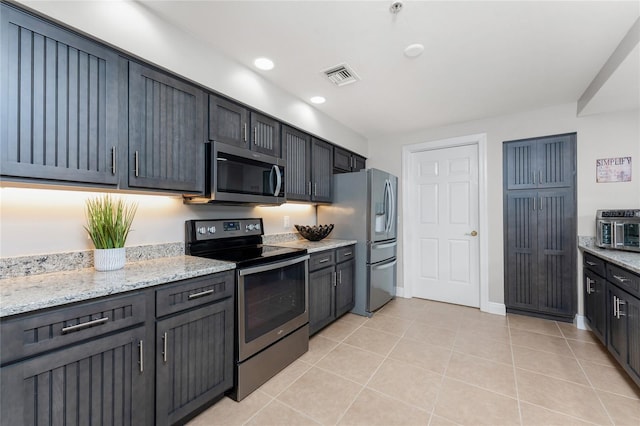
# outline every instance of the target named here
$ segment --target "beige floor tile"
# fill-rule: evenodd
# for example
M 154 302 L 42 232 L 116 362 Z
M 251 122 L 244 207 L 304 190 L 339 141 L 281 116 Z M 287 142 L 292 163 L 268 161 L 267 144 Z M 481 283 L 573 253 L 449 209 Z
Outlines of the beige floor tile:
M 453 315 L 464 316 L 475 313 L 475 312 L 479 312 L 479 309 L 461 305 L 452 304 L 441 302 L 434 302 L 430 304 L 428 310 L 432 312 L 449 315 Z
M 449 329 L 455 331 L 459 329 L 463 321 L 463 317 L 461 315 L 451 312 L 437 312 L 430 310 L 426 310 L 416 315 L 415 320 L 430 326 L 435 327 Z
M 427 426 L 430 418 L 430 413 L 426 411 L 407 405 L 397 400 L 365 388 L 360 394 L 349 408 L 339 423 L 341 425 L 361 425 L 365 426 L 374 425 L 386 426 L 399 425 L 422 425 Z
M 568 339 L 577 340 L 594 343 L 598 341 L 597 338 L 593 332 L 589 330 L 578 329 L 574 324 L 558 322 L 557 324 L 561 331 L 564 337 Z
M 368 321 L 368 318 L 363 316 L 351 313 L 346 313 L 338 319 L 335 321 L 338 323 L 344 323 L 349 324 L 356 325 L 358 326 L 363 324 Z
M 257 426 L 271 426 L 276 425 L 299 426 L 315 426 L 320 424 L 307 416 L 275 400 L 257 413 L 246 425 Z
M 348 337 L 344 341 L 345 343 L 385 356 L 389 353 L 396 344 L 400 338 L 400 336 L 369 328 L 361 327 L 355 331 Z
M 404 334 L 414 321 L 385 315 L 382 313 L 375 315 L 362 325 L 365 327 L 375 329 L 400 336 L 403 336 Z
M 188 423 L 191 426 L 206 426 L 227 425 L 229 426 L 242 425 L 260 410 L 269 404 L 273 399 L 263 392 L 257 390 L 238 403 L 226 397 L 221 400 Z
M 605 346 L 598 342 L 593 343 L 575 340 L 567 340 L 567 342 L 571 348 L 576 358 L 609 366 L 616 365 L 616 362 L 608 352 Z
M 408 329 L 404 335 L 405 338 L 420 341 L 438 346 L 441 346 L 449 349 L 453 348 L 456 338 L 457 332 L 454 330 L 443 328 L 434 327 L 424 323 L 415 321 Z
M 442 376 L 407 363 L 387 358 L 366 386 L 382 393 L 386 395 L 400 400 L 406 403 L 428 411 L 432 409 L 442 382 Z
M 589 386 L 589 383 L 581 367 L 575 357 L 560 355 L 548 352 L 539 351 L 530 348 L 514 345 L 513 348 L 515 366 L 520 368 L 566 380 L 574 382 L 582 385 Z
M 510 343 L 491 340 L 479 335 L 474 334 L 470 335 L 467 335 L 463 338 L 458 338 L 454 346 L 454 351 L 476 356 L 498 362 L 512 364 L 512 357 L 511 348 Z
M 530 331 L 538 333 L 562 337 L 562 334 L 556 322 L 539 318 L 521 315 L 509 314 L 507 316 L 510 328 Z
M 316 364 L 317 367 L 322 368 L 346 378 L 362 384 L 365 384 L 384 360 L 383 356 L 346 344 L 342 343 L 335 348 Z
M 520 420 L 517 400 L 455 380 L 445 378 L 442 388 L 435 407 L 434 414 L 463 425 L 520 425 Z
M 438 416 L 434 414 L 433 416 L 432 414 L 429 424 L 429 426 L 454 426 L 458 425 L 458 424 L 445 418 Z
M 409 363 L 416 366 L 435 372 L 439 374 L 443 374 L 448 364 L 451 354 L 451 350 L 423 342 L 415 341 L 410 339 L 402 338 L 389 355 L 389 358 Z
M 310 364 L 314 364 L 317 362 L 339 344 L 339 343 L 333 340 L 324 337 L 320 335 L 315 335 L 310 339 L 309 344 L 309 350 L 298 359 L 305 362 Z
M 463 327 L 471 327 L 475 325 L 494 326 L 508 327 L 508 320 L 506 315 L 490 314 L 492 313 L 483 312 L 478 309 L 472 309 L 463 313 Z
M 285 404 L 323 424 L 335 424 L 355 399 L 362 388 L 362 386 L 333 374 L 327 372 L 315 367 L 308 371 L 275 399 Z
M 331 324 L 326 327 L 318 332 L 315 336 L 320 336 L 337 342 L 341 342 L 356 330 L 362 326 L 362 324 L 359 324 L 354 321 L 347 320 L 349 321 L 338 321 Z
M 599 424 L 609 424 L 609 419 L 605 411 L 598 402 L 598 398 L 592 388 L 585 386 L 516 368 L 516 376 L 519 395 L 520 400 L 587 421 Z
M 389 302 L 378 311 L 376 312 L 378 313 L 398 318 L 410 320 L 414 320 L 423 310 L 414 306 L 413 304 L 409 304 L 404 302 L 399 301 L 404 299 L 397 298 Z
M 260 390 L 271 396 L 275 397 L 311 368 L 312 365 L 301 360 L 299 358 L 283 370 L 260 387 Z
M 640 425 L 640 401 L 622 396 L 601 391 L 597 391 L 597 393 L 605 407 L 605 408 L 616 425 L 625 426 L 635 426 Z
M 593 425 L 593 423 L 583 421 L 583 420 L 560 413 L 552 411 L 542 407 L 522 402 L 521 401 L 520 406 L 523 426 L 586 426 Z
M 481 358 L 454 352 L 452 356 L 445 374 L 446 377 L 452 378 L 486 389 L 511 397 L 516 398 L 516 392 L 515 379 L 512 365 L 494 362 Z
M 458 331 L 458 339 L 462 339 L 473 338 L 473 337 L 498 341 L 505 343 L 510 343 L 510 333 L 508 327 L 504 326 L 497 326 L 483 322 L 473 323 L 463 324 Z
M 626 372 L 617 366 L 607 366 L 600 364 L 582 360 L 581 359 L 580 363 L 595 390 L 596 389 L 613 393 L 640 400 L 640 390 L 635 383 L 631 380 Z
M 538 350 L 555 353 L 560 355 L 573 356 L 567 342 L 567 340 L 562 337 L 558 337 L 524 330 L 511 328 L 510 330 L 511 336 L 511 343 L 515 345 L 527 347 Z

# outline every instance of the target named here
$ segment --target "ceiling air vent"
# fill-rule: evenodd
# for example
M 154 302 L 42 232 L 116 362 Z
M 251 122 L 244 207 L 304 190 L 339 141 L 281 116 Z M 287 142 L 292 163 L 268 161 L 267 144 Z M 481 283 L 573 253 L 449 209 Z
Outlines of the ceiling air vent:
M 356 82 L 360 79 L 354 71 L 346 64 L 341 64 L 323 71 L 329 81 L 338 86 L 341 86 Z

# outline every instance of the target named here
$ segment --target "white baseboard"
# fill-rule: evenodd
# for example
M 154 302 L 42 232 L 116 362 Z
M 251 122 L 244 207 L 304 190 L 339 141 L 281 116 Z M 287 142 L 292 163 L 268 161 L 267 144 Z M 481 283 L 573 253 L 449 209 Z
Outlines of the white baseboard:
M 586 321 L 586 320 L 585 316 L 581 315 L 576 315 L 574 319 L 574 324 L 578 329 L 585 330 L 591 330 Z
M 490 313 L 493 314 L 505 316 L 506 314 L 506 307 L 503 303 L 489 302 L 488 301 L 486 308 L 487 309 L 480 309 L 484 312 Z
M 411 298 L 406 296 L 405 295 L 404 287 L 396 287 L 396 294 L 395 292 L 396 297 L 407 298 Z

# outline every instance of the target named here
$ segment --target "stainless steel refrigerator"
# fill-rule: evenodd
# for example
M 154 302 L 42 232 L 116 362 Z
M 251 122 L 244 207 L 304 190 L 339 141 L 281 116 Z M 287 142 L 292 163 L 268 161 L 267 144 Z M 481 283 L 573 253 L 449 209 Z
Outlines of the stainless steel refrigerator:
M 397 177 L 377 169 L 368 169 L 358 172 L 333 175 L 333 204 L 325 206 L 318 206 L 318 224 L 334 223 L 335 227 L 331 234 L 332 238 L 357 240 L 356 251 L 355 290 L 355 306 L 352 312 L 360 315 L 369 316 L 395 296 L 397 269 Z

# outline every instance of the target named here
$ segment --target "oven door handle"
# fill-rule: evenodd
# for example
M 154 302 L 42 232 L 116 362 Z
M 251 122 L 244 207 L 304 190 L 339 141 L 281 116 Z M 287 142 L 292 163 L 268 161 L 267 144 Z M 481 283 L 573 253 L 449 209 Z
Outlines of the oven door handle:
M 276 269 L 292 265 L 306 261 L 310 258 L 308 254 L 303 256 L 298 257 L 279 262 L 271 263 L 243 269 L 238 269 L 239 276 L 244 276 L 262 272 Z

